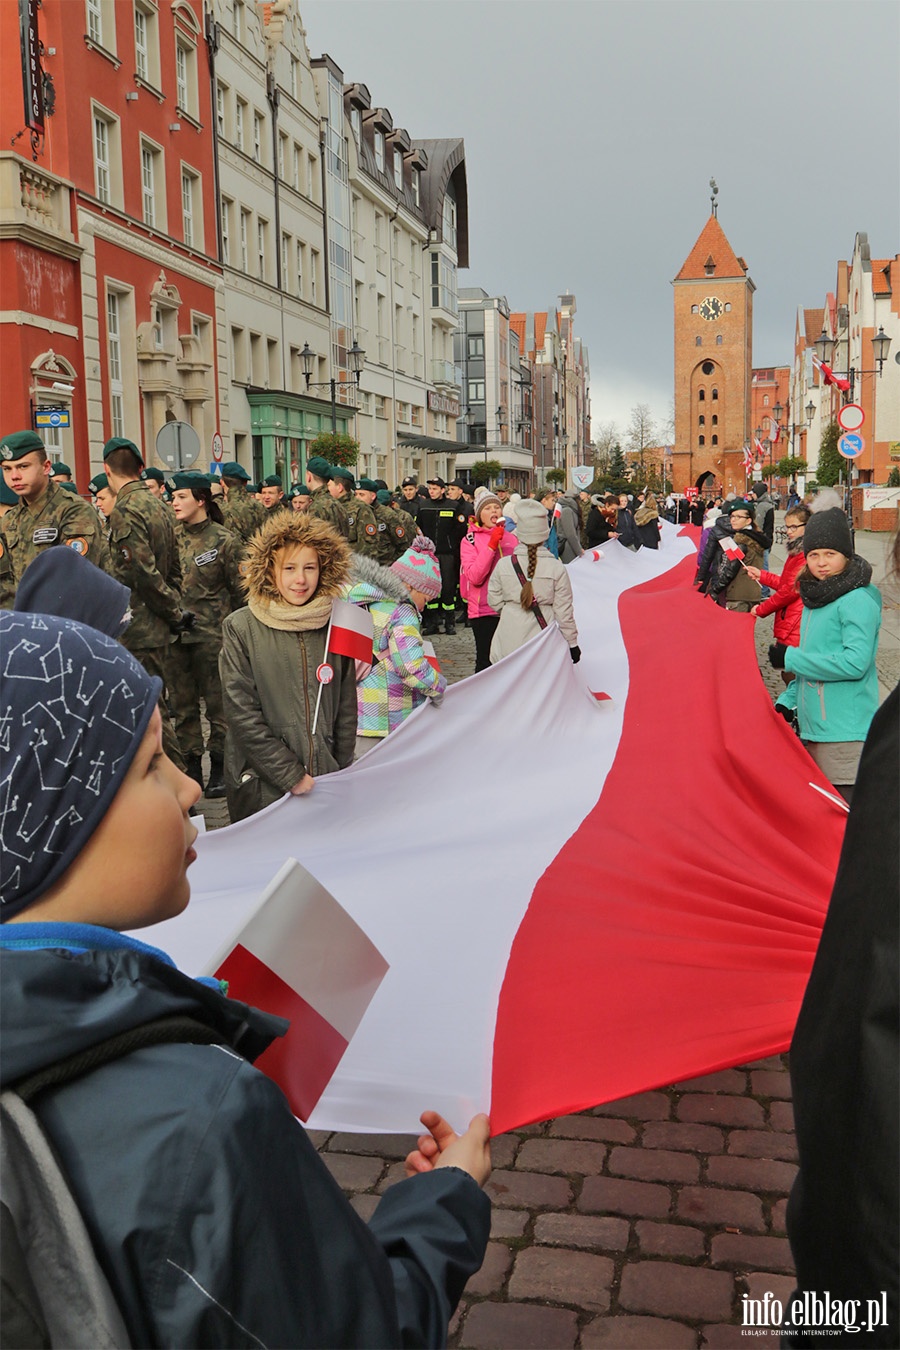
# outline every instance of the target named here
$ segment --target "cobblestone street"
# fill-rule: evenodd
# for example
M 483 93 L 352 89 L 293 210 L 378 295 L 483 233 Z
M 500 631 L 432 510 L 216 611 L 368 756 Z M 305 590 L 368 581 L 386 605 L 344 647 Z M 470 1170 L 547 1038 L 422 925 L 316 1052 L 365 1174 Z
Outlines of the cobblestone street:
M 793 1288 L 791 1256 L 785 1230 L 786 1200 L 797 1168 L 786 1054 L 513 1131 L 492 1141 L 493 1172 L 488 1188 L 493 1204 L 492 1234 L 483 1268 L 469 1283 L 451 1327 L 450 1345 L 475 1350 L 610 1346 L 610 1350 L 743 1346 L 741 1297 L 761 1298 L 767 1290 L 782 1302 Z M 314 1132 L 313 1140 L 330 1170 L 362 1216 L 369 1217 L 386 1187 L 403 1175 L 402 1161 L 413 1138 Z M 886 601 L 879 668 L 886 691 L 898 677 L 897 584 L 884 584 L 885 537 L 858 536 L 857 546 L 872 562 Z M 459 626 L 456 636 L 434 638 L 437 654 L 450 681 L 462 679 L 474 669 L 474 647 L 470 629 Z M 773 627 L 766 621 L 756 624 L 757 650 L 766 687 L 774 696 L 783 686 L 765 658 Z M 209 828 L 228 823 L 224 803 L 202 803 Z M 780 1338 L 775 1332 L 754 1336 L 753 1345 L 775 1349 Z M 779 568 L 784 550 L 774 550 L 771 566 Z

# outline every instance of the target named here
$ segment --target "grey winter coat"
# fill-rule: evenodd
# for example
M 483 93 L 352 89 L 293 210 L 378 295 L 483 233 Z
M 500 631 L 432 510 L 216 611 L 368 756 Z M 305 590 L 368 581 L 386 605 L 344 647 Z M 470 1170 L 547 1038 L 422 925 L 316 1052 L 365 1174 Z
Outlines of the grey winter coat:
M 568 563 L 581 556 L 583 551 L 580 540 L 581 519 L 577 491 L 563 494 L 558 501 L 560 512 L 557 522 L 557 534 L 559 542 L 559 558 L 562 563 Z
M 527 578 L 528 562 L 528 545 L 519 544 L 511 557 L 503 558 L 495 567 L 488 585 L 488 604 L 501 616 L 489 651 L 491 662 L 495 663 L 520 647 L 542 630 L 532 610 L 523 610 L 520 601 L 522 586 L 513 568 L 512 557 L 517 559 L 523 573 Z M 534 596 L 548 625 L 556 620 L 569 647 L 577 646 L 578 636 L 573 614 L 573 599 L 571 585 L 565 566 L 543 546 L 538 549 L 536 571 L 532 580 Z
M 151 949 L 123 937 L 119 950 L 90 947 L 92 929 L 87 925 L 26 924 L 8 929 L 62 929 L 58 946 L 0 953 L 3 1037 L 0 1046 L 0 1077 L 4 1086 L 117 1034 L 173 1014 L 190 1017 L 215 1029 L 220 1045 L 176 1044 L 148 1046 L 37 1097 L 33 1105 L 66 1173 L 135 1347 L 436 1346 L 446 1344 L 447 1323 L 465 1282 L 480 1264 L 488 1238 L 490 1205 L 471 1177 L 456 1168 L 438 1170 L 391 1186 L 367 1225 L 358 1217 L 320 1159 L 277 1085 L 251 1065 L 285 1025 L 184 975 Z

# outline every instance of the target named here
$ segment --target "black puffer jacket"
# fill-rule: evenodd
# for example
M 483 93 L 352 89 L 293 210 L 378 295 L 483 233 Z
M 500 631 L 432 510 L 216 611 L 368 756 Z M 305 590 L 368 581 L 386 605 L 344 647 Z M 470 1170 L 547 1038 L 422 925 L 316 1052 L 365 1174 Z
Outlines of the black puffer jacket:
M 0 952 L 3 1038 L 0 1053 L 2 1086 L 121 1032 L 174 1013 L 198 1019 L 221 1034 L 221 1046 L 174 1044 L 142 1049 L 36 1098 L 35 1109 L 60 1159 L 136 1347 L 428 1346 L 445 1344 L 448 1320 L 466 1281 L 481 1263 L 488 1236 L 490 1202 L 468 1175 L 450 1167 L 400 1182 L 385 1194 L 368 1226 L 359 1218 L 320 1159 L 278 1087 L 251 1064 L 285 1025 L 185 976 L 148 948 L 66 950 L 63 934 L 58 948 Z M 66 929 L 74 948 L 92 940 L 88 925 L 8 925 L 8 929 Z
M 708 589 L 715 574 L 722 551 L 719 545 L 720 540 L 734 534 L 729 515 L 723 514 L 718 517 L 709 530 L 704 548 L 699 559 L 697 570 L 695 574 L 694 583 L 704 594 Z

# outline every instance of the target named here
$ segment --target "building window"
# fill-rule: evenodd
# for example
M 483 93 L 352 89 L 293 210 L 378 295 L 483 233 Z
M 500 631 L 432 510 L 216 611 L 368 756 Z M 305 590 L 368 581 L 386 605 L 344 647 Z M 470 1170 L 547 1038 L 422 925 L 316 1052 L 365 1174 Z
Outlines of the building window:
M 412 185 L 413 199 L 416 206 L 419 207 L 421 203 L 421 172 L 417 169 L 413 169 L 412 174 Z
M 699 314 L 699 305 L 695 304 L 691 306 L 691 314 Z
M 398 423 L 408 424 L 410 420 L 410 404 L 404 401 L 398 401 L 397 406 L 397 411 Z
M 290 272 L 290 249 L 291 237 L 286 233 L 282 233 L 281 250 L 281 287 L 286 292 L 289 288 Z
M 352 107 L 350 115 L 351 130 L 355 143 L 359 148 L 361 135 L 361 110 L 357 107 Z
M 235 39 L 242 43 L 244 35 L 244 9 L 243 0 L 233 0 L 232 17 L 232 34 Z
M 316 201 L 316 190 L 315 192 L 316 178 L 317 158 L 311 155 L 307 155 L 307 197 L 312 201 Z
M 225 89 L 221 83 L 217 83 L 216 90 L 216 117 L 217 131 L 220 138 L 226 138 L 226 116 Z
M 310 254 L 310 298 L 313 305 L 318 304 L 318 282 L 319 254 L 317 250 L 311 249 Z
M 120 151 L 119 126 L 117 119 L 95 107 L 93 113 L 93 142 L 96 194 L 100 201 L 113 205 L 122 205 L 122 185 Z
M 286 135 L 280 133 L 278 139 L 278 175 L 280 180 L 285 182 L 288 138 Z
M 188 247 L 199 245 L 202 233 L 200 215 L 200 181 L 197 175 L 186 169 L 182 169 L 181 182 L 183 238 Z
M 263 121 L 262 116 L 258 113 L 254 111 L 253 118 L 253 158 L 257 164 L 262 163 L 262 129 Z
M 223 196 L 221 200 L 221 219 L 223 262 L 229 265 L 231 260 L 231 237 L 233 202 Z
M 267 229 L 267 222 L 258 219 L 257 226 L 257 258 L 258 276 L 260 280 L 266 281 Z
M 485 399 L 485 382 L 482 380 L 470 380 L 468 382 L 468 401 L 470 404 L 475 403 L 484 403 Z
M 711 396 L 713 401 L 717 401 L 719 396 L 718 389 L 713 387 Z M 712 373 L 711 369 L 710 371 L 704 373 Z
M 306 269 L 305 264 L 305 246 L 302 242 L 298 241 L 296 247 L 296 293 L 298 297 L 302 298 L 303 290 L 303 278 Z
M 714 414 L 711 418 L 711 423 L 714 427 L 718 425 L 718 416 Z
M 291 56 L 290 61 L 290 89 L 291 95 L 295 100 L 299 100 L 299 63 L 296 57 Z
M 235 143 L 238 149 L 244 151 L 245 125 L 245 111 L 247 104 L 241 99 L 237 97 L 235 111 Z
M 386 401 L 384 396 L 376 394 L 374 400 L 375 412 L 375 416 L 379 418 L 386 418 Z
M 423 408 L 418 405 L 411 405 L 411 425 L 418 427 L 423 427 Z
M 385 167 L 385 138 L 383 132 L 376 130 L 374 134 L 374 146 L 376 166 L 379 171 L 383 172 Z
M 135 74 L 145 81 L 150 81 L 148 37 L 147 32 L 147 17 L 144 11 L 136 6 L 134 13 L 135 59 Z
M 484 354 L 484 340 L 482 335 L 467 337 L 467 355 L 470 359 L 475 358 L 483 358 Z
M 702 387 L 698 393 L 698 401 L 704 401 L 706 396 L 705 391 Z
M 723 336 L 720 334 L 716 336 L 716 345 L 720 347 L 723 343 Z
M 296 143 L 294 143 L 293 152 L 293 185 L 295 190 L 299 192 L 301 190 L 302 172 L 302 148 Z
M 705 446 L 705 437 L 701 434 L 698 439 L 698 442 L 701 447 Z
M 705 426 L 705 416 L 701 414 L 698 418 L 698 426 Z
M 731 312 L 732 308 L 732 307 L 731 303 L 726 303 L 724 309 L 725 307 L 725 312 L 727 313 Z
M 713 447 L 718 445 L 718 436 L 714 434 L 711 439 Z
M 769 407 L 769 395 L 764 395 L 763 400 L 763 407 Z
M 242 208 L 240 214 L 240 262 L 242 271 L 246 274 L 249 273 L 248 261 L 249 239 L 249 221 L 250 213 Z
M 190 112 L 192 108 L 190 76 L 189 70 L 191 51 L 183 42 L 177 39 L 175 52 L 176 62 L 176 103 L 178 108 L 186 112 Z
M 713 362 L 709 361 L 705 361 L 701 367 L 703 375 L 709 376 L 714 372 L 715 366 Z
M 103 25 L 101 0 L 87 0 L 86 10 L 87 14 L 87 34 L 91 41 L 101 46 L 103 45 Z
M 119 296 L 116 292 L 107 291 L 107 324 L 108 368 L 110 388 L 110 412 L 111 434 L 116 437 L 125 435 L 124 396 L 122 373 L 120 313 L 119 304 Z
M 457 208 L 455 200 L 448 188 L 444 196 L 442 212 L 442 234 L 443 242 L 455 251 L 457 247 Z
M 144 223 L 151 227 L 155 225 L 155 188 L 154 155 L 148 147 L 142 146 L 141 153 L 142 175 L 142 212 Z
M 398 148 L 394 148 L 394 179 L 395 185 L 399 190 L 403 190 L 403 156 L 402 151 Z
M 699 335 L 695 337 L 695 345 L 698 347 L 702 346 L 702 337 Z

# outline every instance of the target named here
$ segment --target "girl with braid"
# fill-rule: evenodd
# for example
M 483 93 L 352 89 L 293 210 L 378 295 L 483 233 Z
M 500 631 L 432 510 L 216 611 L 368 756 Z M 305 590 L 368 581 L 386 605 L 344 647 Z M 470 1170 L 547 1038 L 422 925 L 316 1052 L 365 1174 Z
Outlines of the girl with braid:
M 501 559 L 494 569 L 488 587 L 488 603 L 499 615 L 499 622 L 492 642 L 490 654 L 492 665 L 514 651 L 555 621 L 570 649 L 573 662 L 580 660 L 577 629 L 574 621 L 572 590 L 565 566 L 551 555 L 545 545 L 549 532 L 547 513 L 539 501 L 523 500 L 517 506 L 517 545 L 511 556 Z

